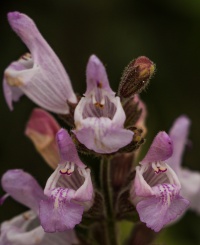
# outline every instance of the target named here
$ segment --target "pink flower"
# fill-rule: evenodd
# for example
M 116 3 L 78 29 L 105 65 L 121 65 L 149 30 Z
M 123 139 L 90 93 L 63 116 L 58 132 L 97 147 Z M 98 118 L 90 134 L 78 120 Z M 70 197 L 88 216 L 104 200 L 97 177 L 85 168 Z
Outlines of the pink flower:
M 87 85 L 87 89 L 84 95 L 81 99 L 76 108 L 74 117 L 76 128 L 73 132 L 81 143 L 85 145 L 87 148 L 99 153 L 110 153 L 115 152 L 121 148 L 125 146 L 131 142 L 133 137 L 133 132 L 124 128 L 124 124 L 126 117 L 119 98 L 111 89 L 108 80 L 105 68 L 99 59 L 94 55 L 92 55 L 89 60 L 86 71 Z
M 59 59 L 41 35 L 33 21 L 27 16 L 18 12 L 12 12 L 8 14 L 9 22 L 12 28 L 25 44 L 30 51 L 30 53 L 23 56 L 17 61 L 12 62 L 5 71 L 3 83 L 5 99 L 10 109 L 13 109 L 12 101 L 18 101 L 20 97 L 24 94 L 32 100 L 38 105 L 45 109 L 49 110 L 56 113 L 65 114 L 69 113 L 69 108 L 67 104 L 67 100 L 73 103 L 77 103 L 77 98 L 73 91 L 70 80 Z
M 89 169 L 85 169 L 85 165 L 81 161 L 78 156 L 75 146 L 66 130 L 62 129 L 57 133 L 57 140 L 60 152 L 61 161 L 56 169 L 47 181 L 44 191 L 45 195 L 49 198 L 40 202 L 40 218 L 42 226 L 46 232 L 50 232 L 63 231 L 74 228 L 75 225 L 80 223 L 82 219 L 83 211 L 88 209 L 92 206 L 93 202 L 93 188 Z
M 40 245 L 52 245 L 56 244 L 63 245 L 67 245 L 78 244 L 78 241 L 73 230 L 62 232 L 64 233 L 55 233 L 53 234 L 45 233 L 43 229 L 40 225 L 36 225 L 39 223 L 38 215 L 39 209 L 39 203 L 41 199 L 45 199 L 42 189 L 34 178 L 29 174 L 19 169 L 14 169 L 6 172 L 1 179 L 2 187 L 7 194 L 20 203 L 30 208 L 30 210 L 23 213 L 15 217 L 8 221 L 3 222 L 1 225 L 0 245 L 17 245 L 21 244 Z
M 180 195 L 181 185 L 178 178 L 176 174 L 173 170 L 166 162 L 171 156 L 173 151 L 173 147 L 172 142 L 169 136 L 164 132 L 158 133 L 150 147 L 150 148 L 143 160 L 140 162 L 141 166 L 136 166 L 136 175 L 130 191 L 131 200 L 136 207 L 140 217 L 140 220 L 145 223 L 150 228 L 157 232 L 161 230 L 164 226 L 174 220 L 179 216 L 184 213 L 190 203 Z

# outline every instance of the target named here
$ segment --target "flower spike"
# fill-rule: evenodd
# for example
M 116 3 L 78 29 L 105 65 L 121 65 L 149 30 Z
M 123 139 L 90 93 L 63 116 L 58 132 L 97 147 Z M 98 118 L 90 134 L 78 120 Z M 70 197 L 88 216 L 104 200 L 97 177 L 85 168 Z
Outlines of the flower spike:
M 12 28 L 29 49 L 31 54 L 27 54 L 23 56 L 17 61 L 11 63 L 5 71 L 3 83 L 5 99 L 10 109 L 13 109 L 12 101 L 18 101 L 20 97 L 24 94 L 27 96 L 37 104 L 45 109 L 56 113 L 67 114 L 69 111 L 67 100 L 73 103 L 77 103 L 77 98 L 73 91 L 70 80 L 60 61 L 48 44 L 41 35 L 33 21 L 27 15 L 17 12 L 12 12 L 8 14 L 8 20 Z

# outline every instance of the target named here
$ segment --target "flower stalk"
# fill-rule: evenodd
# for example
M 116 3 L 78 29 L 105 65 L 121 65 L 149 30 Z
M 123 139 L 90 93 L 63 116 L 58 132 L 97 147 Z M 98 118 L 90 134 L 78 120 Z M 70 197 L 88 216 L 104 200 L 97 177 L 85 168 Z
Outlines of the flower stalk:
M 110 179 L 111 173 L 110 174 L 111 169 L 111 165 L 110 158 L 103 157 L 101 160 L 101 187 L 104 198 L 104 204 L 106 216 L 105 221 L 103 221 L 103 227 L 105 231 L 104 233 L 105 235 L 105 244 L 108 245 L 119 245 L 119 242 L 117 234 L 117 229 L 115 215 L 115 206 L 113 200 L 113 189 L 111 183 L 111 177 Z

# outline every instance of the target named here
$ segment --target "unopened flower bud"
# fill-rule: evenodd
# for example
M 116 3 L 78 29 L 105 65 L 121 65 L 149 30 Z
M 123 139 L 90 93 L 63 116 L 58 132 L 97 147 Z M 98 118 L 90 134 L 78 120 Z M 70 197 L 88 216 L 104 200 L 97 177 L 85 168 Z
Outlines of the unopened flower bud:
M 135 94 L 137 94 L 141 92 L 148 84 L 150 79 L 154 73 L 155 69 L 155 64 L 148 58 L 144 56 L 142 56 L 130 62 L 128 66 L 125 69 L 123 73 L 119 87 L 118 93 L 120 97 L 127 98 L 131 97 Z
M 60 128 L 59 124 L 56 121 L 49 113 L 42 109 L 37 108 L 33 110 L 26 127 L 25 132 L 26 136 L 30 138 L 34 144 L 37 150 L 49 165 L 54 169 L 56 168 L 60 158 L 55 138 L 57 132 Z

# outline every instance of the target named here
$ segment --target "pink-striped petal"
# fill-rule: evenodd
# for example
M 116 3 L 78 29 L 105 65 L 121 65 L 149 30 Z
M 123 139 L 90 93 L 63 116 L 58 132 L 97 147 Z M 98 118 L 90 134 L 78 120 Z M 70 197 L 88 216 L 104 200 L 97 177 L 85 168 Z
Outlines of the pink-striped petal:
M 27 46 L 31 53 L 31 55 L 22 56 L 20 60 L 11 63 L 5 71 L 4 76 L 4 91 L 6 100 L 10 108 L 12 109 L 12 101 L 17 101 L 22 93 L 26 94 L 30 99 L 43 108 L 56 113 L 65 114 L 69 113 L 69 108 L 67 104 L 67 100 L 73 103 L 77 103 L 77 98 L 73 91 L 70 80 L 60 61 L 48 44 L 41 35 L 33 21 L 27 16 L 18 12 L 12 12 L 8 14 L 8 20 L 12 28 Z M 19 90 L 23 91 L 20 94 Z M 14 91 L 13 88 L 17 88 Z

